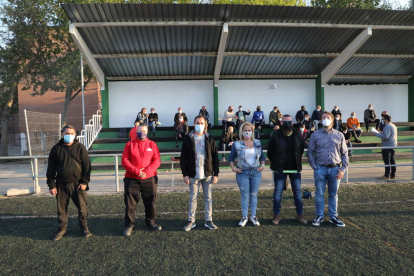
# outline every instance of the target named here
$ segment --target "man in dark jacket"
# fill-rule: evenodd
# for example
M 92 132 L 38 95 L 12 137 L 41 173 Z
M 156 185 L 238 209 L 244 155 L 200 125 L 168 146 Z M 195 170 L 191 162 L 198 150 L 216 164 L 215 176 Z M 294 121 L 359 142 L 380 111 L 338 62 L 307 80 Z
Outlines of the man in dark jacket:
M 380 120 L 378 119 L 375 111 L 373 108 L 372 104 L 369 104 L 367 109 L 364 112 L 364 119 L 366 130 L 367 133 L 369 130 L 369 124 L 371 123 L 375 123 L 377 132 L 379 129 Z
M 58 230 L 53 240 L 60 240 L 66 232 L 68 222 L 67 211 L 70 197 L 78 210 L 78 218 L 80 229 L 85 237 L 91 236 L 87 226 L 87 200 L 86 191 L 90 189 L 88 186 L 90 179 L 91 167 L 88 153 L 86 148 L 76 138 L 76 132 L 73 126 L 68 125 L 63 128 L 62 133 L 63 137 L 51 150 L 48 161 L 48 166 L 46 176 L 50 194 L 56 197 L 57 202 Z
M 174 126 L 175 136 L 176 148 L 179 148 L 179 144 L 178 142 L 179 140 L 183 140 L 186 135 L 188 134 L 189 130 L 189 128 L 187 122 L 185 122 L 183 117 L 181 116 L 179 116 L 179 123 Z
M 224 133 L 223 134 L 220 141 L 221 150 L 224 151 L 230 151 L 232 146 L 234 142 L 238 140 L 238 136 L 237 134 L 233 132 L 233 128 L 234 127 L 230 126 L 226 129 L 228 130 Z M 222 161 L 225 161 L 225 154 L 222 154 Z
M 153 136 L 155 136 L 156 128 L 160 123 L 158 121 L 158 115 L 155 111 L 155 108 L 151 108 L 151 112 L 148 117 L 148 122 L 149 130 L 153 132 Z
M 204 226 L 212 230 L 218 229 L 212 220 L 212 185 L 218 182 L 219 164 L 217 148 L 213 139 L 206 130 L 206 122 L 203 116 L 197 116 L 194 121 L 195 129 L 187 135 L 184 139 L 181 151 L 180 164 L 183 176 L 184 183 L 189 185 L 190 194 L 188 220 L 187 224 L 182 229 L 187 232 L 196 226 L 195 219 L 199 186 L 202 186 L 203 191 L 205 214 L 205 222 Z
M 293 118 L 289 115 L 284 115 L 282 121 L 282 127 L 280 130 L 276 130 L 270 138 L 268 145 L 268 150 L 267 155 L 271 163 L 270 167 L 274 172 L 274 180 L 275 188 L 273 198 L 273 206 L 274 218 L 272 221 L 273 224 L 278 225 L 281 219 L 280 213 L 281 209 L 282 194 L 287 176 L 289 176 L 294 197 L 298 222 L 304 224 L 308 224 L 303 215 L 303 205 L 301 191 L 301 181 L 302 157 L 304 150 L 304 141 L 299 131 L 293 128 Z
M 317 105 L 316 109 L 314 110 L 312 114 L 311 119 L 315 124 L 315 131 L 317 131 L 319 127 L 319 124 L 321 124 L 321 116 L 323 112 L 320 105 Z
M 306 108 L 303 104 L 301 107 L 301 110 L 297 111 L 295 118 L 296 120 L 296 122 L 299 126 L 300 124 L 304 119 L 305 115 L 308 115 L 308 111 L 307 113 Z
M 180 107 L 179 107 L 177 112 L 174 117 L 174 126 L 178 124 L 179 124 L 179 117 L 182 116 L 185 123 L 186 122 L 188 121 L 186 114 L 184 113 L 182 108 Z
M 208 110 L 207 112 L 206 106 L 202 106 L 202 107 L 199 112 L 199 116 L 203 116 L 205 118 L 207 126 L 209 127 L 207 128 L 211 128 L 211 124 L 209 124 L 209 120 L 210 116 Z

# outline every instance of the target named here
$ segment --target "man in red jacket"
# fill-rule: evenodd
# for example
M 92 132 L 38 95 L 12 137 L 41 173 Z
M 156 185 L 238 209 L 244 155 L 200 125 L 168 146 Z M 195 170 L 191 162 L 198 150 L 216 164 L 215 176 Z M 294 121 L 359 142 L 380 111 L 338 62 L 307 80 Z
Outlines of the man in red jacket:
M 135 217 L 136 207 L 139 200 L 139 195 L 141 195 L 145 208 L 145 222 L 148 228 L 155 231 L 159 231 L 163 228 L 155 223 L 156 210 L 155 205 L 156 201 L 157 187 L 155 181 L 156 171 L 160 164 L 160 154 L 156 143 L 147 138 L 148 128 L 146 125 L 139 125 L 137 129 L 137 139 L 128 142 L 124 149 L 122 157 L 122 164 L 126 171 L 124 181 L 124 201 L 126 206 L 125 213 L 125 223 L 124 236 L 130 236 L 135 223 Z

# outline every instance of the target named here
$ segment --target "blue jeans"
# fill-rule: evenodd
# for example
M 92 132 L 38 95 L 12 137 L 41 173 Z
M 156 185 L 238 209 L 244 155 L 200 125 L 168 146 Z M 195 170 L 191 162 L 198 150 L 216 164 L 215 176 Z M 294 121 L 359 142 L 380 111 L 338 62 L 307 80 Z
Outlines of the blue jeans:
M 340 183 L 340 179 L 336 179 L 336 176 L 340 167 L 329 168 L 325 166 L 320 166 L 318 169 L 314 170 L 315 188 L 316 186 L 315 199 L 316 215 L 324 217 L 325 202 L 324 195 L 327 184 L 328 186 L 328 209 L 329 217 L 331 218 L 338 215 L 337 211 L 338 197 L 337 193 L 339 188 Z
M 285 179 L 289 176 L 293 193 L 296 210 L 297 215 L 303 215 L 303 205 L 301 191 L 301 173 L 282 173 L 274 172 L 274 181 L 275 187 L 273 197 L 273 209 L 274 215 L 280 215 L 281 207 L 282 195 L 285 183 Z
M 156 132 L 156 126 L 157 126 L 155 122 L 154 121 L 150 121 L 149 124 L 149 130 L 153 132 Z
M 254 169 L 243 169 L 241 173 L 236 173 L 236 180 L 240 190 L 241 198 L 242 216 L 247 218 L 248 214 L 249 202 L 250 204 L 251 215 L 252 217 L 256 216 L 257 202 L 257 195 L 261 182 L 262 177 L 262 173 Z

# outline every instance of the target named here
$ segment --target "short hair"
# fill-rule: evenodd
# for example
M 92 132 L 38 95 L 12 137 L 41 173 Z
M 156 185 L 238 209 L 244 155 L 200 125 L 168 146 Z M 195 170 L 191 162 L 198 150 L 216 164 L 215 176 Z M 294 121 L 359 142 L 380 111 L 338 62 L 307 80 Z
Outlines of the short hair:
M 243 128 L 247 125 L 251 127 L 252 131 L 252 140 L 254 140 L 254 134 L 255 126 L 252 124 L 248 122 L 244 122 L 241 126 L 239 130 L 239 139 L 242 140 L 243 140 Z
M 304 105 L 302 105 L 301 108 L 306 108 L 306 106 Z
M 194 120 L 194 125 L 195 123 L 198 118 L 202 118 L 204 120 L 205 124 L 205 129 L 204 129 L 207 133 L 207 126 L 208 128 L 207 122 L 204 116 L 203 116 L 200 115 L 196 116 Z
M 239 105 L 239 108 L 243 106 L 241 105 Z
M 333 114 L 331 112 L 325 111 L 324 111 L 321 116 L 321 118 L 323 114 L 327 114 L 331 117 L 332 121 L 334 118 Z
M 301 124 L 300 127 L 305 127 L 305 124 Z
M 274 106 L 274 108 L 279 108 L 276 106 Z
M 383 118 L 384 119 L 388 121 L 389 122 L 391 122 L 391 116 L 389 115 L 384 115 Z
M 141 112 L 143 112 L 144 108 L 146 111 L 146 108 L 144 106 L 142 109 L 141 107 Z
M 293 117 L 289 114 L 284 114 L 283 117 L 291 117 L 293 121 Z
M 148 129 L 148 126 L 145 124 L 140 124 L 137 128 L 137 133 L 140 128 L 145 127 Z
M 67 125 L 62 128 L 62 133 L 65 132 L 66 129 L 73 129 L 76 133 L 76 129 L 71 125 Z

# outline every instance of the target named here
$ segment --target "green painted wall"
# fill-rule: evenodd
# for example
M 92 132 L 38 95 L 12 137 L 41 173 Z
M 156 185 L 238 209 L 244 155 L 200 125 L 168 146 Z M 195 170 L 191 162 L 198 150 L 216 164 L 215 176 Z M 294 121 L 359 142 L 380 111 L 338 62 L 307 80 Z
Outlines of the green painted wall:
M 219 125 L 218 120 L 219 115 L 217 114 L 219 114 L 218 107 L 218 87 L 214 87 L 214 125 Z
M 321 82 L 321 75 L 319 75 L 316 79 L 315 83 L 316 85 L 316 105 L 320 105 L 322 110 L 325 110 L 324 101 L 324 87 L 322 87 Z
M 408 86 L 408 121 L 410 122 L 414 122 L 414 77 L 413 77 L 409 79 Z
M 102 99 L 102 124 L 103 128 L 109 128 L 109 102 L 108 93 L 109 91 L 107 78 L 105 76 L 105 89 L 103 90 L 101 90 L 102 96 L 101 101 Z

